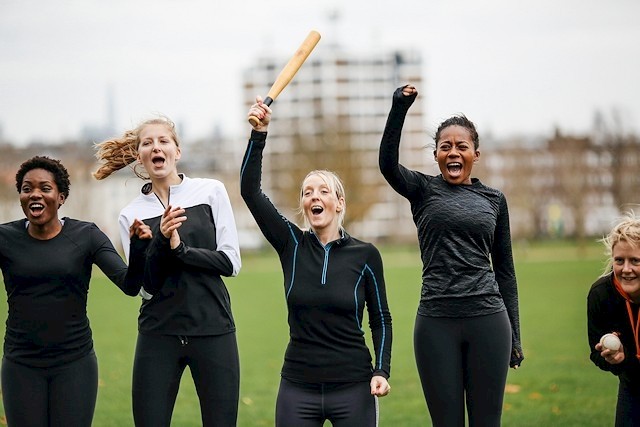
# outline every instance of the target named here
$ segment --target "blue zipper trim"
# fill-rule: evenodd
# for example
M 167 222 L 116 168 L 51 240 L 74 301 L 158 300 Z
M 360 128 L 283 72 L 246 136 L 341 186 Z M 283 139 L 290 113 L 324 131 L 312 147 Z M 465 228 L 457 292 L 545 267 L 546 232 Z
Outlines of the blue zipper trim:
M 321 280 L 321 284 L 324 285 L 326 284 L 326 276 L 328 268 L 328 259 L 330 250 L 333 245 L 334 241 L 327 243 L 326 247 L 322 243 L 316 234 L 311 230 L 310 232 L 316 239 L 320 245 L 324 250 L 325 254 L 324 255 L 323 266 Z
M 321 284 L 324 285 L 326 284 L 326 276 L 328 268 L 328 263 L 329 253 L 331 248 L 333 244 L 333 242 L 329 242 L 324 248 L 325 253 L 324 258 L 322 276 Z

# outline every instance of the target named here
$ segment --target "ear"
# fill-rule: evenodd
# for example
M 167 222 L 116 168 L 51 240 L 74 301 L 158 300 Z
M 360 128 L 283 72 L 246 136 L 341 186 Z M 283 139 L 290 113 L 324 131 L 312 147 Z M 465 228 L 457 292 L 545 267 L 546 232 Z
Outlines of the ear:
M 474 163 L 478 163 L 480 156 L 480 152 L 481 151 L 477 150 L 476 149 L 474 159 L 473 161 Z
M 345 203 L 345 199 L 342 197 L 341 196 L 338 200 L 338 204 L 336 208 L 336 212 L 341 212 L 344 208 Z
M 59 194 L 59 208 L 64 204 L 66 199 L 65 198 L 64 194 Z
M 437 150 L 434 150 L 433 153 L 434 159 L 437 163 Z
M 179 146 L 177 147 L 176 156 L 176 160 L 179 160 L 181 157 L 181 150 Z

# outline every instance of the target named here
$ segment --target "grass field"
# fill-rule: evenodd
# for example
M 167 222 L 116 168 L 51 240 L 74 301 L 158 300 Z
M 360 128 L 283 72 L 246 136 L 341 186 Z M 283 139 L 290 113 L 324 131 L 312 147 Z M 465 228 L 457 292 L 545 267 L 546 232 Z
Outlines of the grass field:
M 617 378 L 596 368 L 589 360 L 586 333 L 586 294 L 590 285 L 600 273 L 603 263 L 602 249 L 596 244 L 577 245 L 564 242 L 517 245 L 514 253 L 519 284 L 521 323 L 525 360 L 520 370 L 510 370 L 504 407 L 503 426 L 612 426 L 617 386 Z M 239 277 L 226 280 L 231 296 L 236 323 L 241 361 L 241 396 L 238 426 L 273 426 L 275 400 L 283 354 L 287 341 L 286 316 L 279 264 L 272 251 L 262 254 L 243 254 L 243 269 Z M 94 426 L 132 426 L 130 383 L 139 300 L 125 296 L 97 272 L 89 296 L 89 311 L 100 369 L 100 384 Z M 413 358 L 412 331 L 420 290 L 420 263 L 417 249 L 380 248 L 385 264 L 385 274 L 394 330 L 392 361 L 392 393 L 381 400 L 381 426 L 404 427 L 430 425 Z M 200 426 L 199 405 L 188 369 L 184 375 L 173 418 L 174 426 Z M 2 324 L 6 315 L 6 301 L 2 301 L 0 309 Z

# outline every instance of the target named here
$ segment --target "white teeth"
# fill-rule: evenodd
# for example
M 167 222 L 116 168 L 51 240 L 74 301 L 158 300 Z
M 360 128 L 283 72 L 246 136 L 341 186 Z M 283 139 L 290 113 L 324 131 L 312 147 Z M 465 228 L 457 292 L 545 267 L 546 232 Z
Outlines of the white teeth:
M 35 203 L 28 206 L 32 209 L 43 209 L 44 207 L 43 205 L 38 203 Z

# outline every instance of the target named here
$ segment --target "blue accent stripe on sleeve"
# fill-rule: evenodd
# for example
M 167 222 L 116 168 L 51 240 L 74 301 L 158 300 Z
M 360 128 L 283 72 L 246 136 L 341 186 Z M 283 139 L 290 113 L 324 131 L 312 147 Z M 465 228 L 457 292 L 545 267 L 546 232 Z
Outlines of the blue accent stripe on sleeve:
M 378 356 L 378 361 L 376 369 L 382 369 L 383 350 L 386 337 L 386 328 L 384 316 L 381 305 L 380 296 L 377 280 L 374 273 L 368 265 L 365 265 L 365 269 L 371 274 L 375 287 L 378 306 L 379 313 L 380 313 L 382 329 L 382 337 L 381 341 L 380 346 L 377 352 Z
M 358 327 L 362 332 L 362 328 L 358 314 L 359 310 L 359 307 L 357 295 L 358 288 L 362 279 L 364 273 L 364 269 L 358 278 L 354 288 L 354 295 L 355 311 L 354 316 Z
M 253 141 L 249 141 L 249 146 L 247 150 L 247 153 L 245 161 L 242 166 L 240 176 L 242 177 L 248 161 L 250 157 L 251 153 L 254 143 Z
M 289 228 L 292 238 L 295 243 L 294 251 L 293 251 L 291 280 L 288 288 L 286 294 L 286 298 L 287 300 L 292 289 L 295 279 L 295 275 L 296 271 L 295 270 L 299 243 L 291 227 L 291 225 L 287 220 L 287 224 Z

